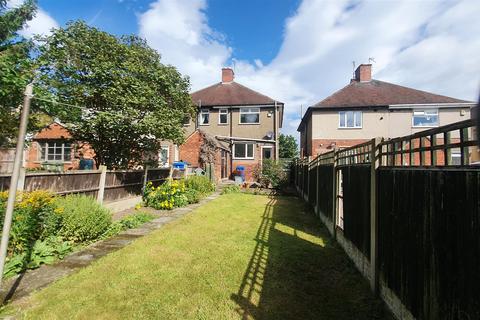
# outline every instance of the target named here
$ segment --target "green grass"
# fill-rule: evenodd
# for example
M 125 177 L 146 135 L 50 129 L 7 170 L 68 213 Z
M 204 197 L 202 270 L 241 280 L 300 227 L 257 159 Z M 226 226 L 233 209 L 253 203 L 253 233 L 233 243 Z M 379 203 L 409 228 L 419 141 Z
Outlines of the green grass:
M 354 268 L 341 249 L 332 243 L 325 230 L 313 215 L 306 213 L 300 199 L 285 197 L 271 198 L 240 193 L 224 195 L 198 209 L 193 213 L 164 227 L 124 248 L 101 259 L 79 272 L 57 282 L 35 294 L 22 304 L 19 310 L 26 319 L 270 319 L 376 319 L 389 318 L 380 302 L 371 296 L 367 283 Z

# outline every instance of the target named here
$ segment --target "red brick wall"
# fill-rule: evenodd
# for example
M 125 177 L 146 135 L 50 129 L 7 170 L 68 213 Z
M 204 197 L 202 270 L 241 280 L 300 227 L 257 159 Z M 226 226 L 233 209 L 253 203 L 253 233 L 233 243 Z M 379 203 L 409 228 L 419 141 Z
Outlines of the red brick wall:
M 332 151 L 334 147 L 339 148 L 343 148 L 353 146 L 368 141 L 368 139 L 312 139 L 312 153 L 307 155 L 314 156 L 328 152 Z

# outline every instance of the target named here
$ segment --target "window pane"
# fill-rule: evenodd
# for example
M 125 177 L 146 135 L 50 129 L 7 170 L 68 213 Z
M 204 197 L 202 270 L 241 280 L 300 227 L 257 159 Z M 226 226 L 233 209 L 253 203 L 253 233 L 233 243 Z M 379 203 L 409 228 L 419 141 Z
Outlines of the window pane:
M 413 114 L 413 126 L 420 126 L 418 127 L 427 126 L 425 127 L 434 126 L 438 126 L 438 111 L 436 110 L 427 110 L 423 111 L 415 111 Z
M 208 124 L 209 122 L 209 114 L 207 113 L 202 113 L 201 116 L 201 124 Z
M 247 113 L 245 114 L 241 114 L 241 123 L 258 123 L 259 121 L 259 114 L 253 113 Z
M 340 127 L 345 127 L 345 112 L 339 112 L 340 122 Z
M 354 113 L 352 111 L 348 111 L 347 113 L 346 111 L 347 123 L 347 127 L 354 127 Z
M 220 114 L 219 122 L 222 124 L 226 124 L 228 121 L 228 119 L 227 114 Z
M 247 147 L 247 157 L 253 157 L 253 144 L 248 144 Z
M 245 151 L 246 145 L 244 144 L 235 144 L 235 152 L 234 156 L 237 158 L 244 158 L 245 156 Z
M 361 121 L 362 119 L 362 113 L 360 111 L 356 111 L 355 114 L 355 127 L 361 127 L 362 125 Z

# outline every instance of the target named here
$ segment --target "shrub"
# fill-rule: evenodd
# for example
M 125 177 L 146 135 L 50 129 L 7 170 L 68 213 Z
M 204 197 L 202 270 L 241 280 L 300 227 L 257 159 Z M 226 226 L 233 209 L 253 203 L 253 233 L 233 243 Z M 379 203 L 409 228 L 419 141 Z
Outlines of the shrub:
M 188 177 L 185 181 L 185 184 L 186 188 L 196 190 L 202 194 L 205 195 L 215 191 L 216 187 L 215 184 L 210 181 L 207 177 L 203 176 L 190 176 L 192 177 Z
M 202 194 L 198 191 L 194 189 L 186 189 L 185 194 L 185 195 L 187 198 L 188 203 L 198 203 L 202 197 Z
M 89 197 L 81 195 L 71 195 L 56 200 L 56 204 L 58 207 L 58 211 L 61 215 L 61 224 L 60 235 L 66 239 L 78 242 L 88 242 L 96 239 L 103 235 L 112 223 L 112 220 L 110 212 L 99 204 L 93 199 Z
M 187 200 L 188 200 L 184 194 L 186 190 L 184 181 L 169 180 L 161 185 L 157 187 L 153 187 L 151 183 L 147 184 L 145 189 L 143 198 L 146 205 L 152 207 L 156 209 L 163 209 L 170 210 L 176 207 L 188 204 Z
M 262 166 L 258 165 L 254 171 L 254 176 L 261 185 L 268 188 L 268 187 L 279 188 L 283 186 L 287 182 L 286 180 L 287 178 L 282 164 L 271 159 L 267 159 L 263 161 Z
M 43 239 L 58 232 L 58 227 L 47 222 L 55 219 L 53 196 L 51 193 L 44 191 L 34 191 L 32 192 L 22 192 L 17 195 L 14 210 L 8 250 L 9 255 L 18 254 L 30 249 L 36 240 L 41 238 Z M 0 192 L 0 228 L 3 228 L 4 217 L 6 208 L 6 204 L 8 197 L 8 192 Z
M 222 195 L 224 194 L 237 193 L 241 192 L 241 188 L 237 185 L 230 185 L 225 187 L 224 187 L 221 193 Z

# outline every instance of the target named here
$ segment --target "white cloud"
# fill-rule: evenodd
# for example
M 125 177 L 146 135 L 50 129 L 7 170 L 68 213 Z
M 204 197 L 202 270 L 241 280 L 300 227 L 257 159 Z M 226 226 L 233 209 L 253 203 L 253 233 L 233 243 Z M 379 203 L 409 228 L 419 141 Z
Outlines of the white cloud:
M 23 30 L 20 31 L 19 34 L 27 38 L 31 38 L 35 35 L 43 35 L 47 34 L 54 28 L 58 28 L 59 26 L 58 24 L 47 12 L 40 8 L 38 8 L 34 18 L 26 24 Z M 8 3 L 8 7 L 12 8 L 20 6 L 23 2 L 23 0 L 10 0 Z
M 478 57 L 480 50 L 480 26 L 477 22 L 480 8 L 475 0 L 441 1 L 328 1 L 304 0 L 292 17 L 286 19 L 283 42 L 276 57 L 269 64 L 259 60 L 251 63 L 235 59 L 236 80 L 287 104 L 283 132 L 295 133 L 300 119 L 300 105 L 307 106 L 317 102 L 349 83 L 352 72 L 352 60 L 358 64 L 367 62 L 369 57 L 374 57 L 376 62 L 373 67 L 375 78 L 454 97 L 472 100 L 478 96 L 480 68 Z M 209 26 L 205 12 L 206 2 L 199 0 L 193 2 L 158 0 L 139 18 L 140 32 L 163 56 L 165 61 L 178 67 L 181 72 L 191 76 L 193 88 L 197 89 L 219 81 L 221 67 L 236 55 Z
M 231 56 L 231 49 L 222 42 L 223 36 L 210 28 L 205 14 L 206 0 L 180 0 L 176 1 L 166 0 L 159 0 L 150 5 L 149 9 L 139 16 L 139 34 L 146 39 L 151 46 L 160 52 L 164 61 L 177 67 L 181 72 L 190 76 L 194 90 L 211 84 L 220 80 L 220 69 Z

